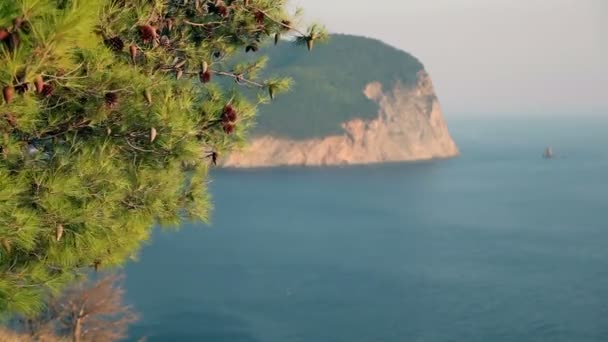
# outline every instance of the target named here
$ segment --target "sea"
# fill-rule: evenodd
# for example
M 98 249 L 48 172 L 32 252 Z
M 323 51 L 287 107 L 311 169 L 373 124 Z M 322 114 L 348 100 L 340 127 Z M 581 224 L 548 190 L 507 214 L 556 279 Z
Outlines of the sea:
M 459 158 L 423 162 L 323 168 L 284 168 L 249 170 L 218 170 L 211 173 L 211 186 L 215 206 L 211 224 L 186 223 L 179 229 L 157 230 L 136 261 L 125 267 L 127 299 L 139 313 L 142 319 L 131 327 L 129 340 L 165 341 L 258 342 L 457 342 L 608 342 L 608 117 L 483 117 L 453 119 L 448 123 L 462 153 Z M 547 161 L 541 157 L 546 146 L 552 146 L 556 158 Z

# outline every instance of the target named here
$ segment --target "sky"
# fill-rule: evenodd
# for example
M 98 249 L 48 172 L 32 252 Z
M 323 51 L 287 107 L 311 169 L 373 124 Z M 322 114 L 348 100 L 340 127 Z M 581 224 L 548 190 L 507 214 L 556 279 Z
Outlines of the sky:
M 291 0 L 291 4 L 303 8 L 305 20 L 321 22 L 332 32 L 362 35 L 379 39 L 412 54 L 421 60 L 430 74 L 445 112 L 456 115 L 477 114 L 514 114 L 565 115 L 592 114 L 608 117 L 608 0 Z

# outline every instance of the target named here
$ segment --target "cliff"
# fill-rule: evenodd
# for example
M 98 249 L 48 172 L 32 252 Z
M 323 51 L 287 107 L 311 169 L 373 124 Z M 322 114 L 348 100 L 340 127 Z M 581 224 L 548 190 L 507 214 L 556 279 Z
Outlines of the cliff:
M 222 162 L 222 166 L 241 168 L 283 166 L 323 166 L 423 160 L 453 157 L 459 154 L 458 148 L 452 139 L 443 118 L 442 112 L 430 78 L 424 69 L 416 73 L 415 84 L 405 85 L 398 80 L 392 87 L 386 90 L 382 83 L 375 81 L 368 83 L 362 91 L 366 98 L 377 104 L 377 112 L 374 119 L 355 118 L 342 123 L 343 133 L 306 139 L 292 139 L 269 134 L 254 137 L 246 148 L 225 158 Z

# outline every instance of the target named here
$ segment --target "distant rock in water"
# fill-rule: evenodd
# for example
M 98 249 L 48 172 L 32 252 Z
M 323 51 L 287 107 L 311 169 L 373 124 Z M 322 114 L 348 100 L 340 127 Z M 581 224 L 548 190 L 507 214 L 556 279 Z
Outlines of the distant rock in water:
M 266 108 L 271 112 L 262 111 L 259 124 L 245 149 L 227 156 L 221 163 L 226 167 L 322 166 L 425 160 L 458 156 L 459 152 L 444 121 L 441 109 L 430 78 L 421 63 L 410 55 L 375 40 L 359 37 L 337 35 L 332 37 L 332 41 L 321 49 L 321 55 L 315 60 L 298 59 L 291 64 L 282 61 L 276 73 L 293 76 L 297 83 L 293 97 L 286 96 L 272 113 L 274 104 Z M 365 58 L 369 50 L 376 64 L 368 64 Z M 343 73 L 358 73 L 358 77 L 343 76 Z M 337 63 L 328 67 L 324 63 Z M 351 111 L 344 113 L 341 108 Z
M 547 147 L 544 152 L 543 154 L 543 158 L 547 159 L 551 159 L 554 158 L 554 154 L 552 149 L 551 147 Z

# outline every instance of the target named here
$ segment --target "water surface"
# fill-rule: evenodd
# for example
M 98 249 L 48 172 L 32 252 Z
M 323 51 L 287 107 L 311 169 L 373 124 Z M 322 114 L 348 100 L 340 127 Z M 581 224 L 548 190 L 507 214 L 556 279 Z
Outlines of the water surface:
M 127 287 L 129 298 L 142 314 L 142 320 L 132 328 L 132 337 L 148 336 L 148 341 L 286 342 L 375 341 L 506 341 L 608 341 L 608 121 L 599 119 L 526 121 L 513 119 L 500 121 L 473 120 L 454 122 L 451 129 L 464 154 L 459 158 L 447 161 L 321 169 L 282 169 L 243 171 L 220 171 L 213 174 L 212 189 L 216 208 L 211 226 L 185 224 L 179 232 L 158 232 L 142 253 L 140 261 L 127 266 Z M 559 158 L 550 161 L 540 158 L 546 145 L 552 145 Z

